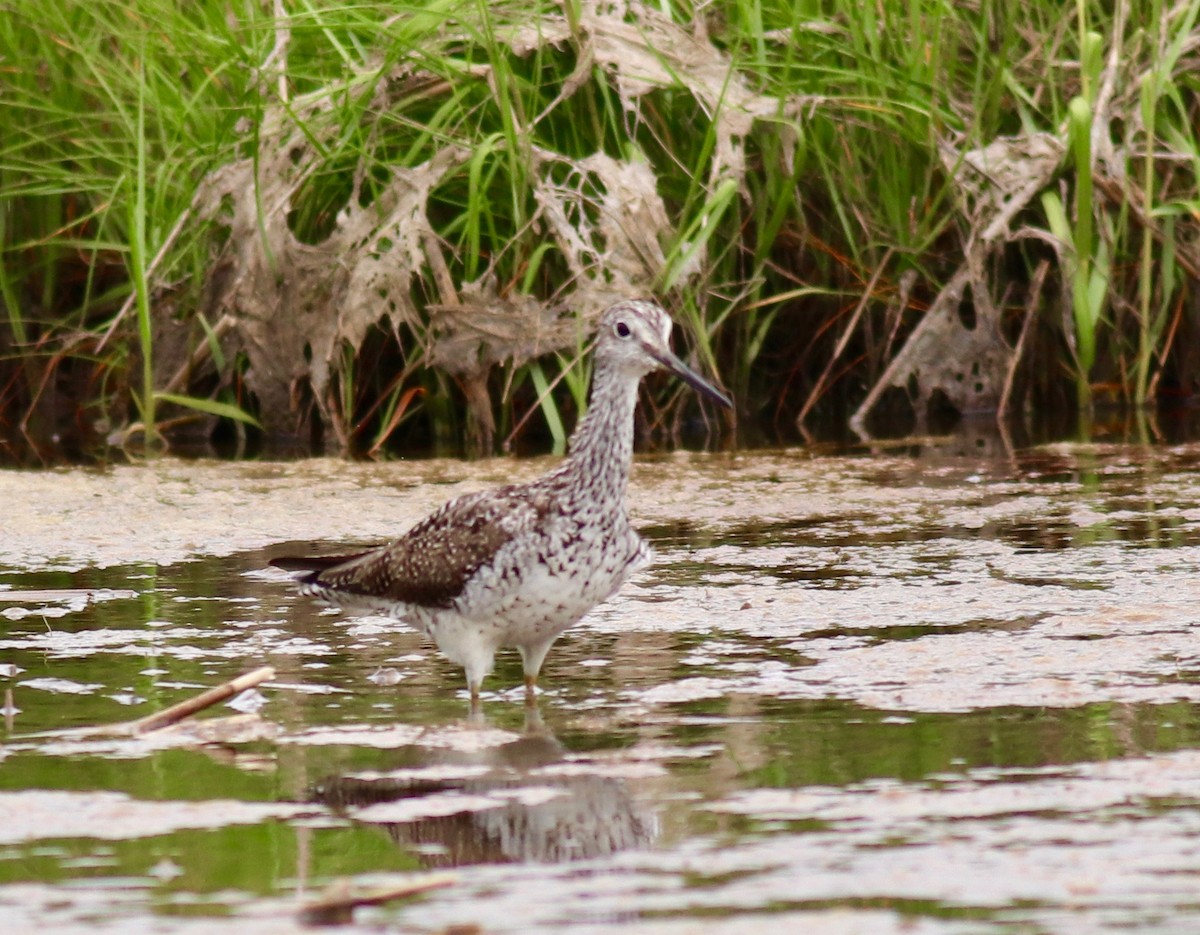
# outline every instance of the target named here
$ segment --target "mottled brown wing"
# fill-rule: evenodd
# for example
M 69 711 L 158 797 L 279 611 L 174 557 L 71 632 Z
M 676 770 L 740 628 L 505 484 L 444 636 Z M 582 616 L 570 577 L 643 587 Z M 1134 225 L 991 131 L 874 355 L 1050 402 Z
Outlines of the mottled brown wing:
M 311 575 L 305 580 L 340 591 L 380 597 L 404 603 L 430 607 L 449 607 L 473 575 L 496 555 L 497 551 L 514 536 L 534 525 L 547 506 L 537 498 L 513 496 L 512 488 L 501 488 L 453 500 L 392 542 Z

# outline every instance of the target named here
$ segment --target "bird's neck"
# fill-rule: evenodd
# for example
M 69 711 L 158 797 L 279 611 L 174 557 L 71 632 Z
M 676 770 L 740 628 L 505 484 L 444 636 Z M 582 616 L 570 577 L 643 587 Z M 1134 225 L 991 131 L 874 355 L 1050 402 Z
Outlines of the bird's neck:
M 638 378 L 612 368 L 607 362 L 598 361 L 593 377 L 589 408 L 571 438 L 566 471 L 573 487 L 580 491 L 588 491 L 589 499 L 607 498 L 622 508 L 632 457 L 634 418 L 639 382 Z

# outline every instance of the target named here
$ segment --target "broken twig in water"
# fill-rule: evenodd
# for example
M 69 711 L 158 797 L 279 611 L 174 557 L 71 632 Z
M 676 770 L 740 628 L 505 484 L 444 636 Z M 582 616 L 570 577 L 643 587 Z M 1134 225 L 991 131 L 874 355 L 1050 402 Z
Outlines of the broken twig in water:
M 67 588 L 36 589 L 0 591 L 0 603 L 50 603 L 76 600 L 93 601 L 98 595 L 112 599 L 137 597 L 137 592 L 126 589 Z
M 145 733 L 169 726 L 273 678 L 275 673 L 273 667 L 265 666 L 231 680 L 155 714 L 149 715 L 130 724 L 134 733 Z
M 457 881 L 456 874 L 440 873 L 409 879 L 394 885 L 354 891 L 344 888 L 346 884 L 336 885 L 323 897 L 302 907 L 300 911 L 301 922 L 312 925 L 339 925 L 351 921 L 353 910 L 358 907 L 380 905 L 394 900 L 411 896 L 451 885 Z
M 166 709 L 137 720 L 120 722 L 115 724 L 50 730 L 20 735 L 11 739 L 29 740 L 41 738 L 81 738 L 97 736 L 126 736 L 147 734 L 173 725 L 195 714 L 273 678 L 275 673 L 273 667 L 265 666 L 244 674 Z M 208 726 L 225 719 L 215 718 L 202 722 Z M 201 736 L 197 742 L 205 742 Z

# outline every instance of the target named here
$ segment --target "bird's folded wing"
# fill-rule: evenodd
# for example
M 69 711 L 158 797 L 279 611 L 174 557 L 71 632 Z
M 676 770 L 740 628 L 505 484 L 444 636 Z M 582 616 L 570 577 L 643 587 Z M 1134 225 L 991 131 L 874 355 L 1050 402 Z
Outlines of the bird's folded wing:
M 349 593 L 369 595 L 424 607 L 448 607 L 461 594 L 469 579 L 515 536 L 535 525 L 548 507 L 540 498 L 514 494 L 518 488 L 499 488 L 455 499 L 387 545 L 350 558 L 340 564 L 316 572 L 307 578 L 311 583 Z

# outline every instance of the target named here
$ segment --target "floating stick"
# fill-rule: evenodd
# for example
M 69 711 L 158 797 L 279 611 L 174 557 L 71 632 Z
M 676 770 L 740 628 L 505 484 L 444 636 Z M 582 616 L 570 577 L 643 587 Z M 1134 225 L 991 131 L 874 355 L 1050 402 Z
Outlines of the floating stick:
M 152 714 L 132 723 L 131 728 L 134 733 L 145 733 L 167 727 L 210 707 L 273 678 L 275 673 L 273 667 L 266 666 L 245 674 L 172 706 L 158 713 Z

